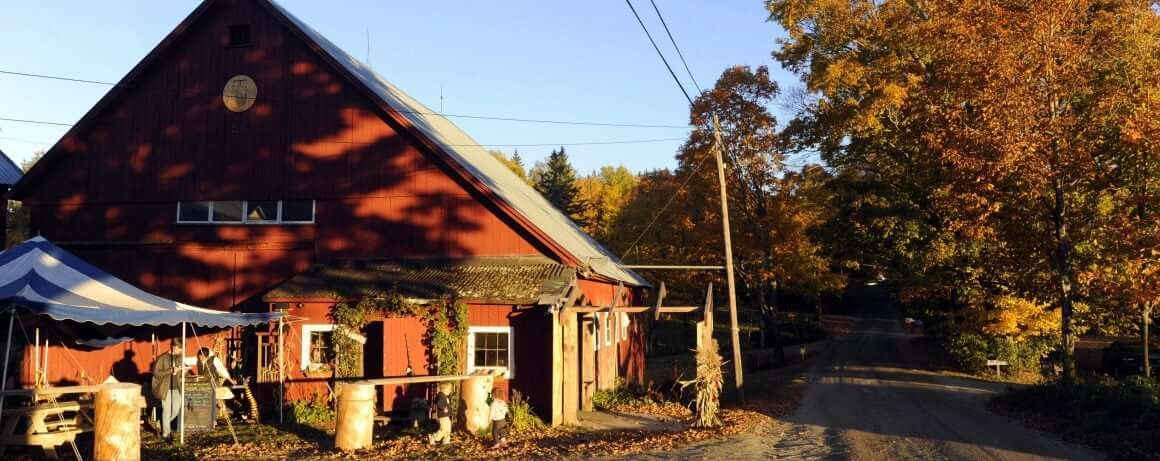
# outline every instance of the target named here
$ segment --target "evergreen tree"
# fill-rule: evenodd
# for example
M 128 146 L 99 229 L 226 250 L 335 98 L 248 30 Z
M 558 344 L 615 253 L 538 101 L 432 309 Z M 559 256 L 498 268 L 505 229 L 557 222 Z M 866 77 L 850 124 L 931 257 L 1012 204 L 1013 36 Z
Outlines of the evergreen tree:
M 522 160 L 519 156 L 517 150 L 510 159 L 502 151 L 496 150 L 490 150 L 489 152 L 497 159 L 503 163 L 506 167 L 526 182 L 528 182 L 528 178 Z
M 578 184 L 576 171 L 570 163 L 563 147 L 558 150 L 553 150 L 544 162 L 538 162 L 531 172 L 531 180 L 535 189 L 559 210 L 579 224 L 584 225 L 582 217 L 584 207 L 579 195 L 580 189 Z

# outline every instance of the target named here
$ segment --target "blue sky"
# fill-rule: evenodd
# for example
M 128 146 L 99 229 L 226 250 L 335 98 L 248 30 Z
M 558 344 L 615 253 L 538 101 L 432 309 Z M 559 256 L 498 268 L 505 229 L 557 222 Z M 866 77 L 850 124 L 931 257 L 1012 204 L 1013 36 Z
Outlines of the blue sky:
M 356 57 L 366 59 L 369 29 L 371 63 L 380 74 L 430 107 L 439 109 L 441 88 L 445 113 L 544 119 L 675 125 L 688 123 L 687 105 L 624 2 L 611 0 L 585 2 L 529 0 L 328 1 L 280 0 L 281 4 Z M 0 70 L 55 75 L 115 83 L 195 7 L 196 0 L 137 0 L 86 2 L 0 0 Z M 780 68 L 769 56 L 782 32 L 777 25 L 767 22 L 762 0 L 656 0 L 700 85 L 707 88 L 728 65 L 769 65 L 784 89 L 801 86 L 795 77 Z M 0 117 L 75 123 L 107 90 L 107 86 L 0 75 Z M 546 125 L 482 120 L 453 119 L 483 145 L 564 144 L 581 142 L 684 138 L 688 130 Z M 622 164 L 636 171 L 674 166 L 673 156 L 681 140 L 649 143 L 566 147 L 574 164 L 583 174 L 606 164 Z M 56 141 L 68 128 L 0 121 L 0 149 L 19 162 Z M 648 0 L 633 1 L 673 65 L 680 65 Z M 545 156 L 552 147 L 519 147 L 528 166 Z M 771 107 L 783 122 L 787 118 L 778 107 Z M 687 88 L 693 87 L 678 66 Z

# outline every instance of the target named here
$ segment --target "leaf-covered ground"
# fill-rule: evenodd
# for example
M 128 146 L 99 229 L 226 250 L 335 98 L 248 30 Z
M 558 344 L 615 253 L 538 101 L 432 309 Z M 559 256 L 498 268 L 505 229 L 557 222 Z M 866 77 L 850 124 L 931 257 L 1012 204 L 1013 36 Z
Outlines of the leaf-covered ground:
M 237 428 L 240 444 L 234 445 L 228 433 L 220 430 L 210 434 L 189 435 L 185 446 L 180 448 L 148 435 L 143 442 L 143 458 L 165 460 L 219 459 L 224 460 L 294 459 L 300 460 L 353 459 L 525 459 L 529 458 L 544 459 L 615 455 L 660 450 L 709 439 L 725 437 L 769 423 L 769 416 L 751 409 L 728 408 L 722 411 L 723 426 L 712 429 L 694 429 L 682 423 L 680 430 L 618 430 L 594 432 L 575 428 L 554 428 L 514 435 L 506 447 L 499 449 L 489 449 L 490 441 L 462 432 L 455 433 L 452 445 L 433 447 L 426 445 L 423 434 L 419 430 L 394 428 L 380 430 L 373 449 L 352 453 L 342 453 L 333 449 L 333 436 L 330 429 L 301 426 L 242 426 Z M 659 416 L 670 417 L 678 411 L 668 404 L 658 404 Z M 682 421 L 689 421 L 689 415 L 685 409 Z M 647 408 L 638 408 L 639 414 L 647 414 Z

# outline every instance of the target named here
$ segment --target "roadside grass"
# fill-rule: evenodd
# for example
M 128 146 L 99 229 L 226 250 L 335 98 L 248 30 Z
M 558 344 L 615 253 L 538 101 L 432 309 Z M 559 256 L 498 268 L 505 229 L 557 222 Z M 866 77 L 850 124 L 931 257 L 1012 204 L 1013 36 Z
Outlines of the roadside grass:
M 1065 439 L 1097 448 L 1120 460 L 1160 460 L 1160 381 L 1134 377 L 1120 382 L 1102 379 L 1069 386 L 1054 384 L 1044 384 L 1014 389 L 994 399 L 991 404 L 996 410 L 1022 420 L 1032 427 L 1059 435 Z

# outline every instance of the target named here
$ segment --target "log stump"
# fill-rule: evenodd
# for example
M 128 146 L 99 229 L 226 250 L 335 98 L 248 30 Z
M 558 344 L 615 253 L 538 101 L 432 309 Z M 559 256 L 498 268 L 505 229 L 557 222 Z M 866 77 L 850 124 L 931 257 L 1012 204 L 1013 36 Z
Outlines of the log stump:
M 372 447 L 373 442 L 373 430 L 375 414 L 375 384 L 364 382 L 352 382 L 343 384 L 339 387 L 336 420 L 335 447 L 344 451 L 350 451 Z
M 464 419 L 465 427 L 468 432 L 475 433 L 482 429 L 487 429 L 490 425 L 490 420 L 488 400 L 494 385 L 494 375 L 481 373 L 469 376 L 464 382 L 462 388 L 462 396 L 464 404 Z
M 141 388 L 139 384 L 123 383 L 111 383 L 102 385 L 94 400 L 94 461 L 140 461 L 140 410 Z

